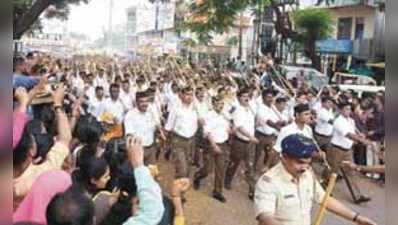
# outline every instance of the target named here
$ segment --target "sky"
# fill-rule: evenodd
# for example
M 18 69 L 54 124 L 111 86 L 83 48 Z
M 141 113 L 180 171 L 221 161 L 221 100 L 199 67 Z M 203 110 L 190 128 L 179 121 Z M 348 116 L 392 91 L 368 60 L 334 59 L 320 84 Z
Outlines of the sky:
M 102 36 L 102 29 L 108 27 L 108 22 L 109 8 L 110 0 L 92 0 L 87 4 L 81 4 L 76 6 L 72 6 L 68 21 L 67 22 L 67 28 L 69 32 L 74 32 L 84 34 L 93 39 L 95 39 Z M 139 4 L 147 0 L 114 0 L 114 4 L 113 23 L 114 25 L 126 23 L 126 9 L 132 6 Z M 301 0 L 301 5 L 306 5 L 317 2 L 316 0 Z
M 93 38 L 102 36 L 102 32 L 103 28 L 107 28 L 108 26 L 109 10 L 110 0 L 92 0 L 87 4 L 82 4 L 75 6 L 71 6 L 71 12 L 68 19 L 67 24 L 68 31 L 72 32 L 81 33 Z M 137 2 L 143 0 L 114 0 L 113 25 L 122 24 L 126 22 L 126 9 L 137 4 Z

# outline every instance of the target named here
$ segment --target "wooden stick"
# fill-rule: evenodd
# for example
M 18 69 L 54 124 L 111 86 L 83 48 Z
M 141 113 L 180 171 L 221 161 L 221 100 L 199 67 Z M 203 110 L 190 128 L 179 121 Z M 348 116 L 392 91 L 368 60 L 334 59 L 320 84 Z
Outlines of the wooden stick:
M 326 212 L 326 205 L 331 193 L 332 193 L 333 190 L 336 183 L 337 175 L 338 174 L 333 173 L 330 178 L 329 181 L 328 186 L 319 210 L 316 216 L 315 223 L 314 221 L 313 225 L 320 225 L 324 216 Z

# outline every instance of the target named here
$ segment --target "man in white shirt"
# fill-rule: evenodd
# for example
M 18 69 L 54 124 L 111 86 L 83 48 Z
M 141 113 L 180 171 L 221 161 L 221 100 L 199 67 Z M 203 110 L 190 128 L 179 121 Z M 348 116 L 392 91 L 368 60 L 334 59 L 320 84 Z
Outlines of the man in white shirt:
M 311 112 L 309 107 L 308 104 L 299 104 L 294 107 L 294 109 L 295 121 L 281 129 L 277 137 L 276 142 L 274 146 L 274 150 L 280 153 L 282 149 L 281 147 L 281 143 L 284 138 L 292 134 L 296 134 L 298 133 L 308 138 L 313 139 L 313 133 L 311 128 L 308 124 L 310 123 L 311 119 Z
M 194 108 L 193 103 L 193 91 L 191 87 L 186 87 L 181 90 L 181 104 L 179 104 L 179 107 L 174 107 L 170 109 L 171 111 L 169 114 L 165 127 L 166 131 L 169 132 L 171 141 L 172 157 L 175 168 L 175 173 L 176 179 L 183 178 L 188 178 L 191 171 L 192 156 L 193 156 L 195 144 L 194 136 L 197 131 L 198 127 L 198 115 Z
M 106 80 L 104 69 L 100 68 L 98 73 L 95 79 L 94 80 L 94 87 L 98 87 L 99 86 L 103 87 L 104 90 L 109 90 L 109 85 L 107 79 Z
M 321 98 L 321 103 L 322 103 L 321 107 L 317 112 L 316 121 L 316 125 L 314 131 L 314 135 L 315 139 L 319 145 L 319 146 L 322 150 L 327 151 L 330 147 L 330 143 L 333 131 L 333 122 L 335 117 L 334 114 L 333 109 L 333 105 L 334 103 L 332 98 L 327 96 Z
M 78 73 L 73 73 L 70 79 L 71 85 L 74 90 L 76 90 L 77 94 L 80 95 L 84 92 L 84 80 L 81 78 L 86 74 L 82 71 Z
M 120 94 L 120 99 L 123 104 L 127 110 L 128 110 L 132 109 L 135 101 L 135 93 L 132 92 L 130 88 L 130 81 L 126 79 L 122 81 L 122 86 Z
M 104 94 L 104 90 L 102 86 L 97 86 L 95 90 L 95 97 L 91 99 L 89 99 L 88 110 L 89 113 L 91 114 L 99 120 L 101 115 L 101 106 L 104 102 L 105 101 Z
M 137 107 L 130 110 L 126 115 L 124 119 L 124 123 L 125 135 L 133 135 L 134 137 L 138 137 L 142 140 L 142 144 L 144 148 L 144 165 L 156 165 L 156 154 L 157 150 L 155 140 L 155 134 L 158 130 L 162 137 L 164 138 L 163 132 L 160 125 L 160 121 L 156 117 L 149 109 L 149 96 L 147 92 L 137 92 L 136 96 L 137 102 Z
M 360 142 L 367 146 L 372 143 L 364 137 L 366 137 L 364 134 L 358 133 L 355 125 L 355 121 L 350 117 L 351 113 L 351 105 L 347 102 L 339 104 L 340 114 L 336 119 L 333 124 L 334 129 L 333 134 L 331 141 L 331 147 L 329 151 L 327 151 L 327 158 L 329 163 L 331 167 L 331 171 L 329 171 L 329 174 L 334 173 L 340 174 L 340 170 L 346 180 L 355 204 L 371 201 L 369 197 L 362 195 L 362 194 L 357 183 L 355 172 L 349 169 L 342 167 L 342 162 L 344 161 L 353 162 L 353 156 L 352 147 L 355 142 Z
M 205 116 L 204 133 L 207 143 L 206 143 L 208 148 L 204 155 L 207 156 L 205 158 L 203 167 L 194 175 L 194 189 L 199 189 L 201 180 L 207 177 L 213 166 L 214 167 L 215 175 L 214 187 L 212 195 L 215 199 L 225 204 L 226 200 L 223 194 L 223 187 L 225 176 L 226 163 L 230 151 L 230 147 L 228 143 L 229 136 L 231 129 L 230 122 L 227 116 L 223 114 L 224 103 L 222 98 L 216 95 L 212 100 L 213 109 L 208 112 Z
M 251 109 L 249 104 L 250 98 L 250 88 L 242 88 L 237 94 L 240 105 L 236 109 L 233 115 L 233 119 L 235 135 L 234 139 L 233 139 L 229 165 L 226 172 L 225 184 L 225 188 L 230 190 L 231 188 L 232 181 L 241 161 L 243 160 L 245 165 L 245 169 L 246 181 L 249 186 L 249 198 L 253 200 L 255 180 L 254 175 L 254 166 L 253 166 L 255 150 L 255 145 L 259 143 L 258 139 L 255 136 L 255 113 L 254 109 Z
M 193 161 L 195 166 L 200 167 L 200 161 L 202 153 L 205 148 L 205 140 L 203 136 L 203 127 L 205 122 L 204 119 L 205 116 L 208 112 L 210 108 L 209 104 L 206 97 L 206 93 L 204 87 L 200 86 L 196 88 L 195 92 L 194 107 L 198 114 L 199 118 L 199 126 L 198 131 L 196 134 L 195 152 Z
M 90 73 L 86 75 L 84 91 L 85 95 L 86 96 L 90 99 L 96 98 L 95 97 L 95 88 L 93 84 L 94 80 L 94 75 Z
M 263 102 L 258 106 L 256 114 L 256 137 L 259 141 L 259 144 L 256 145 L 255 159 L 254 164 L 255 171 L 256 171 L 258 160 L 264 151 L 264 170 L 268 170 L 269 168 L 273 166 L 277 163 L 278 155 L 273 149 L 277 135 L 282 127 L 285 126 L 285 122 L 278 113 L 276 109 L 273 104 L 274 100 L 274 91 L 270 89 L 265 89 L 262 94 Z
M 120 86 L 114 83 L 110 85 L 110 98 L 106 99 L 104 103 L 102 104 L 101 109 L 101 115 L 104 113 L 110 113 L 114 118 L 114 122 L 117 124 L 121 124 L 123 120 L 126 110 L 119 97 L 120 90 Z

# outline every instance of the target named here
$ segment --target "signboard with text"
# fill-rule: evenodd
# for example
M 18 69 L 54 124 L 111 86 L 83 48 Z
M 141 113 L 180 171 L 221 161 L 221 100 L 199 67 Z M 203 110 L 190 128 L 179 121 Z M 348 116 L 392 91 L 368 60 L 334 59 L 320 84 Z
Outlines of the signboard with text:
M 353 50 L 353 42 L 350 40 L 342 40 L 328 39 L 326 40 L 316 41 L 316 51 L 322 53 L 327 53 L 346 54 L 351 54 Z

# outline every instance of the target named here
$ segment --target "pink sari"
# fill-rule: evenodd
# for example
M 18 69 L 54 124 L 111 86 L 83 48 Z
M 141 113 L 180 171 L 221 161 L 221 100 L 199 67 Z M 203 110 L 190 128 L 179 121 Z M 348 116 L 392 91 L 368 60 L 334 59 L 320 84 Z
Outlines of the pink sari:
M 33 222 L 44 225 L 47 224 L 46 217 L 46 209 L 48 205 L 51 200 L 57 193 L 61 193 L 65 191 L 72 184 L 71 175 L 61 170 L 53 170 L 44 173 L 37 178 L 32 187 L 30 191 L 23 200 L 13 215 L 13 223 L 22 222 Z

